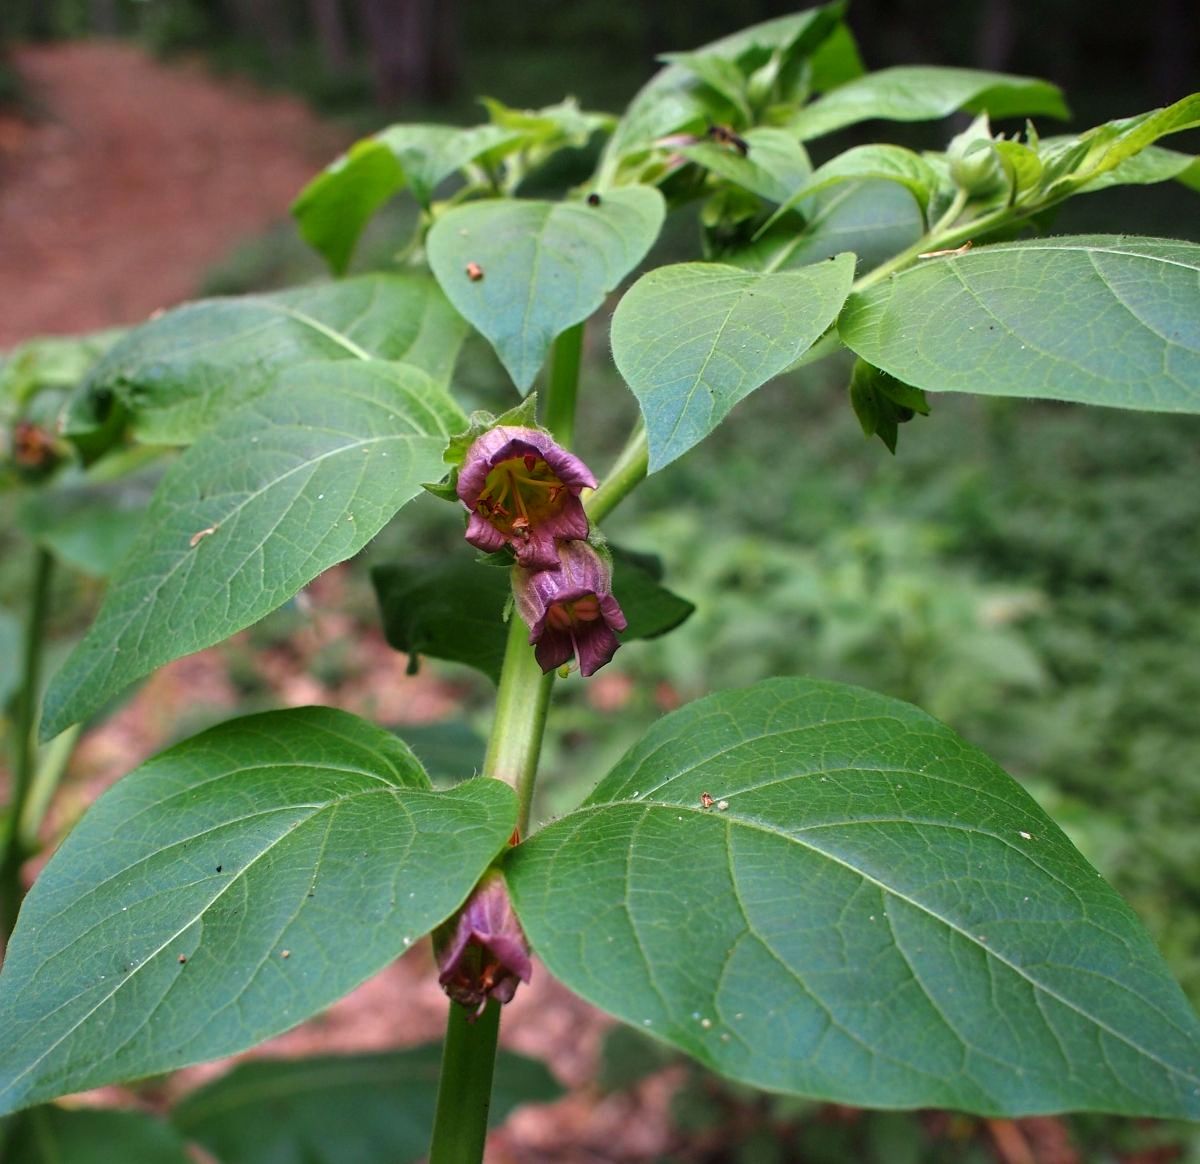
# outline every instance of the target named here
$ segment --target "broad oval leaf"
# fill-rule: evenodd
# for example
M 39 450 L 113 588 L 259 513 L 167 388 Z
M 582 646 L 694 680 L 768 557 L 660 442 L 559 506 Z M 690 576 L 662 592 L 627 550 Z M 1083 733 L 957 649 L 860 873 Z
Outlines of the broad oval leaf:
M 1088 1110 L 1194 1118 L 1200 1114 L 1200 1025 L 1136 918 L 1028 795 L 990 760 L 917 708 L 861 689 L 811 680 L 781 679 L 708 697 L 662 720 L 626 755 L 581 808 L 533 835 L 505 858 L 509 888 L 532 946 L 551 972 L 594 1004 L 689 1053 L 722 1074 L 758 1086 L 859 1105 L 894 1107 L 940 1106 L 993 1114 Z
M 615 364 L 637 398 L 646 422 L 650 472 L 659 470 L 705 438 L 741 399 L 795 362 L 822 335 L 836 317 L 850 289 L 855 264 L 853 255 L 846 254 L 798 271 L 756 273 L 721 264 L 685 263 L 658 268 L 641 278 L 622 299 L 612 319 L 612 344 Z
M 605 192 L 599 204 L 526 200 L 496 200 L 462 205 L 440 216 L 426 239 L 429 263 L 444 292 L 460 313 L 490 341 L 522 395 L 529 390 L 557 335 L 592 314 L 644 256 L 657 237 L 665 212 L 662 196 L 650 187 L 630 187 Z
M 791 134 L 779 129 L 764 127 L 747 130 L 743 138 L 749 151 L 744 156 L 733 147 L 706 142 L 683 147 L 680 153 L 723 178 L 770 201 L 782 203 L 807 182 L 812 172 L 811 163 L 804 149 Z
M 750 246 L 725 257 L 723 261 L 752 270 L 790 270 L 825 260 L 841 252 L 852 252 L 857 258 L 856 271 L 860 274 L 882 263 L 915 242 L 925 229 L 921 208 L 905 186 L 883 180 L 846 183 L 817 196 L 801 230 L 791 229 L 786 219 L 766 231 Z
M 1120 236 L 1078 236 L 1040 239 L 982 247 L 962 255 L 931 260 L 849 298 L 837 325 L 844 342 L 860 356 L 906 383 L 930 391 L 960 391 L 986 395 L 1032 397 L 1167 412 L 1200 412 L 1200 244 Z
M 438 184 L 480 155 L 521 137 L 519 133 L 499 125 L 484 125 L 468 128 L 431 124 L 399 124 L 357 142 L 304 188 L 291 207 L 301 236 L 323 256 L 338 275 L 345 271 L 358 239 L 370 218 L 396 193 L 408 186 L 419 203 L 427 206 Z
M 270 294 L 203 300 L 177 308 L 129 332 L 95 368 L 67 417 L 67 431 L 92 427 L 105 399 L 113 396 L 131 411 L 135 435 L 149 444 L 188 444 L 227 412 L 272 387 L 280 373 L 297 364 L 314 360 L 403 360 L 447 384 L 467 329 L 431 279 L 423 277 L 376 274 Z
M 143 1111 L 69 1109 L 50 1104 L 39 1106 L 21 1114 L 7 1133 L 4 1145 L 4 1160 L 9 1164 L 188 1164 L 194 1160 L 180 1135 L 163 1121 Z
M 172 1112 L 172 1124 L 191 1140 L 199 1142 L 222 1164 L 403 1164 L 425 1158 L 433 1125 L 442 1054 L 440 1043 L 389 1053 L 327 1056 L 296 1060 L 265 1059 L 238 1064 L 231 1072 L 187 1096 Z M 543 1063 L 509 1052 L 499 1052 L 488 1114 L 489 1125 L 498 1127 L 516 1107 L 529 1102 L 550 1102 L 559 1098 L 563 1091 Z
M 436 794 L 410 750 L 395 737 L 344 712 L 321 707 L 262 714 L 224 723 L 149 760 L 98 800 L 41 874 L 25 901 L 0 979 L 0 1113 L 83 1088 L 144 1076 L 245 1049 L 327 1007 L 396 957 L 456 909 L 510 836 L 516 815 L 514 794 L 499 780 L 476 780 Z
M 865 120 L 921 121 L 945 117 L 961 109 L 973 113 L 988 112 L 992 118 L 1044 115 L 1059 118 L 1070 116 L 1057 85 L 1030 77 L 959 68 L 928 66 L 899 66 L 869 73 L 830 90 L 801 111 L 789 125 L 805 141 Z
M 894 182 L 906 188 L 924 210 L 939 183 L 937 173 L 929 162 L 911 150 L 888 144 L 875 144 L 854 147 L 835 157 L 817 169 L 803 186 L 792 194 L 780 207 L 775 217 L 830 188 L 847 182 L 874 181 Z
M 449 396 L 420 371 L 406 365 L 356 361 L 318 361 L 288 373 L 276 390 L 249 402 L 202 437 L 167 472 L 146 513 L 133 548 L 116 573 L 95 623 L 53 681 L 45 699 L 43 728 L 48 737 L 90 714 L 130 683 L 168 661 L 217 642 L 275 609 L 323 570 L 357 553 L 403 505 L 421 492 L 421 483 L 442 475 L 441 455 L 451 436 L 467 422 Z

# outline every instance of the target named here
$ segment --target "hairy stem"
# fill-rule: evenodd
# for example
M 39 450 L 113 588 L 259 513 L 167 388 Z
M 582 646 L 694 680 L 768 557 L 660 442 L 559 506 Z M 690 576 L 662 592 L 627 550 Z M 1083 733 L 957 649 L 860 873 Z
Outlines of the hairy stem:
M 13 727 L 12 785 L 0 842 L 0 938 L 6 940 L 14 927 L 23 895 L 20 871 L 27 854 L 21 840 L 20 826 L 32 783 L 37 753 L 34 738 L 39 697 L 42 650 L 53 569 L 53 559 L 46 549 L 38 548 L 35 557 L 31 595 L 24 629 L 21 684 L 18 695 Z
M 500 1004 L 490 999 L 481 1017 L 472 1023 L 472 1012 L 460 1005 L 451 1003 L 445 1039 L 429 1164 L 477 1164 L 482 1161 L 486 1138 L 499 1025 Z
M 608 475 L 594 492 L 584 500 L 584 508 L 591 522 L 600 522 L 646 477 L 648 470 L 648 444 L 644 424 L 639 421 Z

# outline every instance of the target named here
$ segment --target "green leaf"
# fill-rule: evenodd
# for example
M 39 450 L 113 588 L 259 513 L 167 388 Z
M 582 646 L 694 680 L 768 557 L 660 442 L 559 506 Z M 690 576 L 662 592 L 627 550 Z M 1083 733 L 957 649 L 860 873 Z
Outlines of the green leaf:
M 461 556 L 437 562 L 396 563 L 373 568 L 372 575 L 387 640 L 395 649 L 409 653 L 411 666 L 421 654 L 471 666 L 498 683 L 508 634 L 504 619 L 511 595 L 510 570 L 498 569 Z M 628 622 L 621 641 L 658 637 L 679 626 L 694 610 L 693 604 L 664 588 L 641 557 L 611 546 L 613 561 L 613 592 Z
M 965 254 L 931 260 L 849 298 L 837 325 L 845 343 L 865 359 L 911 385 L 929 391 L 960 391 L 988 395 L 1044 398 L 1166 412 L 1200 412 L 1200 244 L 1119 236 L 1081 236 L 1038 239 L 978 248 Z
M 223 1164 L 404 1164 L 424 1158 L 428 1150 L 440 1071 L 441 1045 L 429 1045 L 391 1053 L 320 1057 L 296 1061 L 262 1060 L 238 1064 L 230 1073 L 186 1097 L 172 1113 L 172 1121 L 185 1136 L 200 1143 Z M 563 1092 L 543 1063 L 504 1051 L 499 1054 L 488 1116 L 490 1126 L 499 1126 L 516 1106 L 532 1102 L 552 1102 Z
M 686 129 L 702 131 L 705 118 L 724 111 L 714 109 L 695 70 L 677 62 L 658 72 L 636 95 L 613 133 L 601 162 L 601 185 L 608 183 L 625 157 L 651 147 L 657 138 Z M 844 3 L 833 3 L 755 25 L 697 49 L 690 57 L 707 56 L 735 63 L 748 76 L 767 63 L 776 52 L 788 60 L 801 59 L 812 54 L 840 27 Z
M 371 572 L 386 639 L 393 648 L 409 655 L 409 670 L 415 669 L 420 657 L 424 655 L 473 667 L 498 684 L 507 633 L 502 617 L 511 592 L 509 571 L 486 566 L 464 555 L 455 555 L 436 561 L 411 561 L 375 566 Z
M 81 474 L 31 493 L 21 507 L 18 521 L 26 534 L 71 567 L 97 578 L 107 578 L 113 573 L 136 539 L 142 517 L 162 473 L 160 465 L 141 472 L 110 480 L 91 479 Z
M 1200 190 L 1200 159 L 1191 155 L 1155 146 L 1148 146 L 1140 152 L 1125 159 L 1112 169 L 1106 171 L 1083 186 L 1081 192 L 1092 192 L 1118 185 L 1148 185 L 1170 180 L 1177 180 L 1193 189 Z
M 1172 105 L 1132 117 L 1109 122 L 1093 128 L 1076 138 L 1055 139 L 1041 144 L 1046 172 L 1045 189 L 1049 196 L 1066 196 L 1078 189 L 1095 188 L 1095 181 L 1145 150 L 1162 137 L 1178 132 L 1200 127 L 1200 92 L 1184 98 Z
M 95 423 L 91 416 L 100 400 L 113 395 L 133 413 L 135 434 L 146 443 L 188 444 L 226 413 L 272 387 L 283 370 L 311 360 L 402 360 L 419 368 L 441 383 L 448 383 L 466 328 L 432 281 L 421 276 L 371 275 L 266 295 L 210 299 L 184 305 L 130 332 L 96 367 L 73 411 L 84 429 Z
M 309 708 L 261 714 L 219 725 L 149 760 L 98 800 L 43 871 L 25 902 L 0 979 L 0 1113 L 68 1092 L 161 1072 L 245 1049 L 327 1007 L 396 957 L 458 907 L 509 837 L 515 820 L 515 797 L 499 780 L 476 780 L 437 794 L 406 745 L 386 732 L 338 710 Z
M 692 52 L 663 53 L 659 59 L 668 64 L 677 64 L 692 74 L 724 99 L 736 114 L 739 124 L 747 124 L 753 119 L 747 96 L 747 78 L 735 60 L 702 50 Z
M 803 228 L 797 231 L 788 219 L 783 219 L 746 248 L 725 257 L 726 262 L 752 270 L 792 270 L 828 259 L 841 252 L 852 252 L 858 258 L 857 272 L 871 269 L 914 243 L 924 231 L 924 217 L 918 204 L 906 187 L 892 182 L 868 181 L 839 185 L 814 198 Z
M 1035 78 L 967 69 L 929 66 L 902 66 L 875 71 L 836 87 L 800 111 L 789 126 L 805 141 L 865 120 L 882 119 L 905 122 L 938 119 L 960 110 L 973 113 L 986 112 L 994 119 L 1034 114 L 1062 118 L 1070 116 L 1058 87 Z
M 428 206 L 436 187 L 453 173 L 486 152 L 518 139 L 521 134 L 499 125 L 483 125 L 467 129 L 435 124 L 394 125 L 358 142 L 307 185 L 291 207 L 301 236 L 323 255 L 337 274 L 344 273 L 361 232 L 377 210 L 407 186 L 421 205 Z
M 735 149 L 709 142 L 684 147 L 679 152 L 719 176 L 770 201 L 780 203 L 805 184 L 812 172 L 811 164 L 805 151 L 792 135 L 782 130 L 770 128 L 756 128 L 745 132 L 744 139 L 750 150 L 744 157 Z
M 984 755 L 913 706 L 859 689 L 812 680 L 780 679 L 702 699 L 656 724 L 576 811 L 536 833 L 505 857 L 508 886 L 531 945 L 550 971 L 586 999 L 737 1081 L 860 1106 L 943 1107 L 1006 1115 L 1081 1109 L 1191 1118 L 1200 1117 L 1200 1024 L 1134 915 L 1027 794 Z
M 435 787 L 445 787 L 459 783 L 479 773 L 482 768 L 488 741 L 462 719 L 422 724 L 405 724 L 402 729 L 402 737 L 423 765 Z
M 18 405 L 24 404 L 44 389 L 77 387 L 94 363 L 124 334 L 116 329 L 68 337 L 42 337 L 22 344 L 5 354 L 0 366 L 0 402 L 10 401 Z
M 449 300 L 491 343 L 522 395 L 529 390 L 556 336 L 590 316 L 644 256 L 657 237 L 665 212 L 662 195 L 647 186 L 605 191 L 601 203 L 498 200 L 461 205 L 440 216 L 428 235 L 427 247 L 430 266 Z M 477 266 L 482 277 L 472 277 Z
M 407 501 L 421 493 L 421 483 L 442 473 L 441 455 L 450 437 L 466 420 L 444 391 L 414 367 L 380 362 L 323 361 L 296 368 L 272 391 L 225 418 L 171 466 L 149 507 L 133 548 L 115 575 L 96 622 L 52 682 L 45 699 L 43 725 L 48 738 L 98 709 L 111 696 L 163 663 L 216 643 L 275 609 L 325 569 L 357 553 Z
M 18 1117 L 12 1137 L 4 1146 L 5 1164 L 187 1164 L 192 1160 L 181 1137 L 164 1122 L 143 1112 L 95 1109 L 65 1109 L 51 1104 L 31 1109 Z
M 646 423 L 651 473 L 663 467 L 699 442 L 720 423 L 738 401 L 792 364 L 818 339 L 837 315 L 853 280 L 854 256 L 847 255 L 798 271 L 757 274 L 722 264 L 687 263 L 661 267 L 642 277 L 622 299 L 612 319 L 613 360 L 639 402 Z
M 620 636 L 623 641 L 657 638 L 677 628 L 695 612 L 695 605 L 661 585 L 661 563 L 654 559 L 653 569 L 647 556 L 632 553 L 610 544 L 613 561 L 613 591 L 629 623 Z
M 778 209 L 768 225 L 774 222 L 786 212 L 827 189 L 845 183 L 869 180 L 894 182 L 906 188 L 916 200 L 924 212 L 938 184 L 937 171 L 919 155 L 901 147 L 883 144 L 854 147 L 837 156 L 817 169 L 803 186 L 792 194 Z

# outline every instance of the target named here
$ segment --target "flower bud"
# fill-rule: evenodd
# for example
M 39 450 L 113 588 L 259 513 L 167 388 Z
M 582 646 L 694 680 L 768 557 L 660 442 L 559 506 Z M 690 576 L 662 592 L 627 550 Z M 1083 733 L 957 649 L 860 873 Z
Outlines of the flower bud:
M 951 176 L 956 186 L 972 197 L 985 197 L 998 194 L 1008 186 L 1008 176 L 993 139 L 986 114 L 980 114 L 968 129 L 953 138 L 946 151 Z
M 514 912 L 501 873 L 492 869 L 483 878 L 457 916 L 440 926 L 433 934 L 435 956 L 440 970 L 439 982 L 451 1000 L 473 1010 L 477 1018 L 483 1011 L 490 997 L 504 1004 L 511 1000 L 520 982 L 530 982 L 532 967 L 528 945 Z
M 557 555 L 558 569 L 534 571 L 517 568 L 513 574 L 513 592 L 518 611 L 530 629 L 530 641 L 535 647 L 535 656 L 543 672 L 549 672 L 577 657 L 583 676 L 589 676 L 610 661 L 620 644 L 614 632 L 626 629 L 626 620 L 611 590 L 611 566 L 589 543 L 577 540 L 559 544 Z
M 549 435 L 533 427 L 499 426 L 488 430 L 470 446 L 457 479 L 456 492 L 471 513 L 466 535 L 467 542 L 488 553 L 511 545 L 520 566 L 531 569 L 554 569 L 558 568 L 557 540 L 586 538 L 590 528 L 579 497 L 582 487 L 595 488 L 597 482 L 587 466 L 577 457 L 558 446 Z

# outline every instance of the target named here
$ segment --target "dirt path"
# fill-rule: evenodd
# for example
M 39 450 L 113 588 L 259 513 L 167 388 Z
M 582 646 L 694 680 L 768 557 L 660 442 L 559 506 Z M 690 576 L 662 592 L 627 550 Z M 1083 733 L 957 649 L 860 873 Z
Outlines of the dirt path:
M 265 94 L 246 85 L 214 78 L 198 65 L 165 65 L 124 44 L 95 42 L 18 49 L 14 57 L 34 112 L 31 120 L 0 113 L 0 349 L 40 333 L 65 333 L 133 322 L 192 295 L 203 273 L 241 239 L 287 217 L 288 203 L 315 171 L 337 153 L 342 136 L 314 116 L 296 98 Z

